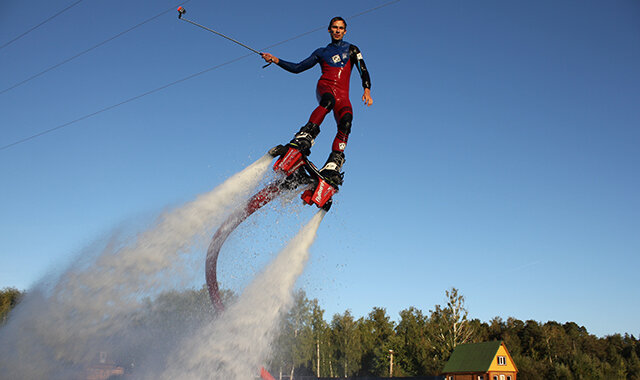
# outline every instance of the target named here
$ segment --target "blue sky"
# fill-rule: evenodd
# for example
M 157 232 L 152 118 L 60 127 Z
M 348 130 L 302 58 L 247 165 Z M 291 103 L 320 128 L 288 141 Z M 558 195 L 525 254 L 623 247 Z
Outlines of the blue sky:
M 640 263 L 640 179 L 638 175 L 640 132 L 640 4 L 635 1 L 492 2 L 403 0 L 356 17 L 352 17 L 387 2 L 359 0 L 322 5 L 301 1 L 215 2 L 192 0 L 185 4 L 187 17 L 229 35 L 259 50 L 324 26 L 337 14 L 348 19 L 347 41 L 359 45 L 371 74 L 373 107 L 360 105 L 361 88 L 356 74 L 352 77 L 353 129 L 348 145 L 345 184 L 320 228 L 310 263 L 300 285 L 327 310 L 326 318 L 350 308 L 355 316 L 364 316 L 375 306 L 385 307 L 391 316 L 412 305 L 426 311 L 443 302 L 445 289 L 456 286 L 466 298 L 470 316 L 486 321 L 494 317 L 578 322 L 597 335 L 628 332 L 640 336 L 637 273 Z M 209 190 L 262 155 L 270 146 L 288 141 L 316 106 L 314 90 L 319 68 L 294 76 L 274 66 L 264 69 L 258 56 L 249 56 L 33 139 L 0 150 L 0 285 L 28 289 L 53 267 L 63 266 L 87 245 L 112 230 L 177 206 Z M 26 83 L 0 94 L 0 146 L 5 146 L 252 53 L 217 36 L 180 21 L 172 11 Z M 0 50 L 0 92 L 178 4 L 170 1 L 84 1 Z M 0 19 L 0 46 L 74 2 L 37 1 L 5 3 Z M 327 32 L 320 30 L 267 50 L 285 60 L 300 61 L 329 40 Z M 324 162 L 336 129 L 332 117 L 327 117 L 311 157 L 319 164 Z M 304 210 L 301 219 L 306 221 L 313 210 Z M 258 215 L 255 226 L 270 221 Z

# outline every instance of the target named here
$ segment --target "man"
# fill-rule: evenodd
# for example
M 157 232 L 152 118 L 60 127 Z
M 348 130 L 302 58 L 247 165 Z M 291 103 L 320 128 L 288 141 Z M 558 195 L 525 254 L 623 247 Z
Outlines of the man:
M 306 155 L 310 155 L 310 149 L 320 131 L 319 127 L 327 114 L 333 110 L 337 125 L 338 132 L 333 142 L 332 151 L 326 163 L 320 171 L 323 177 L 336 185 L 342 184 L 342 176 L 340 172 L 345 160 L 344 152 L 351 129 L 353 113 L 349 97 L 349 87 L 351 70 L 355 65 L 360 74 L 364 91 L 362 98 L 363 102 L 369 107 L 373 102 L 370 93 L 371 84 L 370 77 L 359 49 L 355 46 L 343 40 L 347 25 L 345 20 L 340 17 L 334 17 L 330 22 L 328 29 L 332 42 L 325 47 L 317 49 L 306 59 L 298 63 L 294 63 L 282 60 L 268 53 L 261 53 L 264 60 L 269 63 L 273 62 L 289 72 L 298 73 L 309 69 L 319 62 L 322 73 L 317 85 L 316 92 L 319 105 L 312 113 L 307 124 L 302 127 L 289 144 Z

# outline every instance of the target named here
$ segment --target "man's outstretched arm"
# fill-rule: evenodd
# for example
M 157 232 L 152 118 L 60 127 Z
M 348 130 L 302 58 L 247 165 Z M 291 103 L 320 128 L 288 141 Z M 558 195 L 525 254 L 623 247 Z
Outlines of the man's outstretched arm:
M 299 73 L 309 69 L 315 65 L 318 61 L 318 56 L 314 53 L 304 60 L 298 63 L 294 63 L 282 60 L 274 56 L 269 53 L 261 53 L 262 58 L 268 63 L 274 62 L 279 66 L 288 71 L 294 73 Z

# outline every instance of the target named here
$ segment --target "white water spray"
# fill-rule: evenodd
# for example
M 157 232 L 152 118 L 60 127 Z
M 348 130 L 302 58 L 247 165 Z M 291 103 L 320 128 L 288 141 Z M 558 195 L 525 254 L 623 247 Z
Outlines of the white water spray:
M 280 317 L 288 311 L 293 302 L 292 291 L 296 280 L 300 276 L 309 257 L 309 249 L 315 239 L 317 230 L 326 212 L 320 209 L 309 223 L 305 226 L 301 230 L 267 267 L 263 272 L 259 274 L 245 290 L 236 303 L 230 306 L 219 319 L 201 329 L 170 355 L 167 367 L 160 377 L 156 375 L 148 378 L 173 379 L 200 379 L 241 380 L 254 378 L 259 374 L 259 370 L 266 362 Z
M 99 252 L 88 252 L 92 257 L 80 258 L 53 282 L 44 281 L 29 291 L 26 297 L 11 314 L 8 322 L 0 331 L 0 379 L 33 379 L 38 378 L 61 379 L 75 378 L 78 369 L 92 361 L 100 349 L 119 349 L 126 352 L 128 347 L 149 340 L 150 349 L 161 359 L 160 352 L 170 346 L 166 337 L 148 337 L 137 328 L 145 297 L 152 297 L 183 282 L 188 283 L 194 274 L 189 272 L 187 262 L 195 244 L 203 246 L 212 227 L 219 224 L 228 213 L 230 208 L 246 198 L 263 177 L 271 163 L 271 156 L 266 155 L 210 192 L 174 211 L 163 215 L 155 225 L 128 243 L 118 242 L 114 236 Z

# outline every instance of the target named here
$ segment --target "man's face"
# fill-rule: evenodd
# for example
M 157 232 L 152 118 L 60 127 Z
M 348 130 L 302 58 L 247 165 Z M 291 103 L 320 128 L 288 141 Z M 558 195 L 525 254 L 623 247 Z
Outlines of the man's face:
M 333 40 L 342 40 L 346 32 L 346 27 L 344 22 L 339 20 L 338 21 L 334 21 L 331 25 L 329 29 L 329 33 L 330 33 Z

